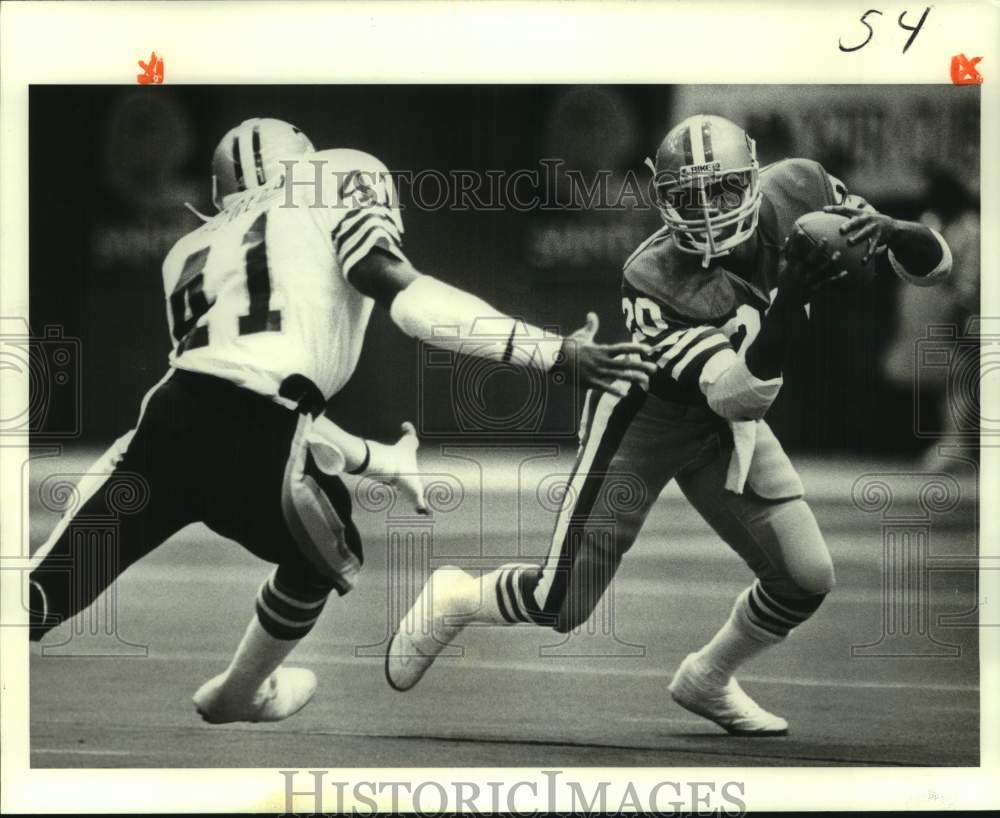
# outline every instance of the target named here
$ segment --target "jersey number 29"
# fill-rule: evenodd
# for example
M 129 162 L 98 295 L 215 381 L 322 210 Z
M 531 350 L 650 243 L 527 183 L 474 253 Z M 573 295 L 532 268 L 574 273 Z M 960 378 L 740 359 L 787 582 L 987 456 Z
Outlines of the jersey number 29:
M 651 299 L 643 297 L 636 298 L 634 302 L 628 297 L 622 297 L 622 306 L 627 330 L 631 333 L 634 341 L 643 342 L 662 334 L 669 329 L 668 324 L 663 318 L 659 305 Z M 729 338 L 733 349 L 743 356 L 756 338 L 761 328 L 761 320 L 759 310 L 747 304 L 741 304 L 737 308 L 734 316 L 720 328 Z

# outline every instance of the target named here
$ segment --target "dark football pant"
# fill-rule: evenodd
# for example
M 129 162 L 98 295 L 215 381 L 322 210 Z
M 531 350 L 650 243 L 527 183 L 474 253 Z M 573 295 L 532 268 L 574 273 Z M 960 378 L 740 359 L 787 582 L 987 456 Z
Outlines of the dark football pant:
M 724 489 L 734 442 L 728 425 L 709 409 L 665 402 L 634 387 L 624 399 L 590 393 L 584 412 L 580 449 L 558 518 L 548 558 L 542 567 L 512 566 L 496 585 L 500 611 L 511 621 L 533 622 L 567 632 L 586 622 L 610 583 L 624 555 L 632 546 L 654 502 L 671 479 L 676 479 L 684 495 L 718 534 L 740 555 L 758 578 L 756 600 L 762 590 L 766 606 L 779 613 L 775 620 L 764 610 L 762 625 L 781 635 L 813 613 L 835 582 L 828 550 L 811 511 L 802 498 L 801 481 L 767 424 L 760 424 L 751 477 L 742 495 Z
M 216 377 L 176 370 L 147 395 L 137 428 L 118 442 L 77 486 L 80 502 L 74 514 L 67 514 L 37 555 L 30 577 L 30 633 L 33 641 L 91 604 L 121 573 L 187 524 L 201 520 L 217 533 L 239 543 L 260 558 L 278 566 L 258 593 L 257 611 L 265 628 L 277 638 L 299 638 L 311 629 L 331 589 L 346 594 L 363 559 L 360 538 L 351 518 L 350 495 L 340 478 L 320 472 L 305 446 L 303 431 L 323 406 L 323 398 L 312 383 L 298 375 L 286 380 L 281 393 L 300 406 L 298 413 Z

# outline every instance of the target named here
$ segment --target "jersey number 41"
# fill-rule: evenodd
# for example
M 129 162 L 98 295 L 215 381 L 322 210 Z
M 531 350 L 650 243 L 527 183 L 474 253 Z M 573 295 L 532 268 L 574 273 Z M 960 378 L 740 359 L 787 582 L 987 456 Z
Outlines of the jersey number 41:
M 203 272 L 212 247 L 205 247 L 186 257 L 180 278 L 169 300 L 173 326 L 173 335 L 178 344 L 176 355 L 209 344 L 209 330 L 207 324 L 198 325 L 199 320 L 213 304 L 205 293 Z M 239 317 L 238 335 L 281 330 L 281 312 L 270 308 L 271 292 L 271 279 L 268 267 L 265 239 L 267 213 L 262 213 L 245 233 L 242 242 L 244 266 L 249 303 L 248 313 Z

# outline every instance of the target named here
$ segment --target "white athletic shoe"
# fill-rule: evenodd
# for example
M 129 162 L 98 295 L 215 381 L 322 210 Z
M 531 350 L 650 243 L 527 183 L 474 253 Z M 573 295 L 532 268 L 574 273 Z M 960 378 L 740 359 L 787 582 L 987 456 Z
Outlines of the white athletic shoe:
M 389 685 L 399 691 L 406 691 L 416 685 L 445 647 L 452 642 L 470 621 L 472 617 L 458 617 L 460 613 L 468 613 L 478 602 L 477 580 L 464 571 L 453 566 L 447 566 L 437 569 L 425 585 L 414 604 L 401 621 L 393 635 L 386 655 L 385 674 Z
M 712 680 L 695 654 L 689 654 L 683 661 L 673 677 L 668 689 L 674 701 L 686 710 L 713 721 L 732 735 L 755 737 L 787 735 L 788 723 L 783 719 L 763 709 L 745 693 L 733 677 L 724 685 Z
M 283 720 L 297 713 L 313 698 L 317 685 L 317 679 L 312 671 L 300 668 L 279 668 L 271 674 L 259 688 L 251 701 L 235 704 L 225 701 L 221 687 L 226 675 L 221 674 L 209 680 L 198 689 L 192 699 L 198 712 L 207 723 L 218 724 L 241 721 L 246 722 L 270 722 Z

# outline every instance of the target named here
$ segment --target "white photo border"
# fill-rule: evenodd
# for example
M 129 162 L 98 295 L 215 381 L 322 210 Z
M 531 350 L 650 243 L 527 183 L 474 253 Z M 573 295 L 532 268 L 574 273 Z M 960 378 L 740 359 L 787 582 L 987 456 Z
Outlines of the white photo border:
M 31 84 L 64 83 L 136 84 L 137 62 L 154 50 L 166 60 L 166 84 L 343 83 L 723 83 L 737 78 L 744 83 L 948 83 L 952 55 L 982 56 L 982 223 L 995 229 L 983 232 L 982 312 L 1000 315 L 1000 220 L 1000 6 L 989 2 L 935 2 L 922 32 L 905 55 L 901 52 L 907 33 L 895 27 L 895 19 L 904 9 L 915 20 L 926 5 L 867 0 L 863 3 L 563 3 L 329 2 L 288 3 L 182 2 L 4 3 L 0 10 L 0 271 L 0 315 L 28 315 L 28 89 Z M 2 710 L 0 803 L 4 812 L 285 811 L 282 777 L 272 770 L 73 770 L 29 769 L 27 642 L 25 628 L 0 627 Z M 664 778 L 722 782 L 735 778 L 746 781 L 745 803 L 753 810 L 935 809 L 998 807 L 996 781 L 1000 766 L 1000 725 L 1000 629 L 981 629 L 981 767 L 977 769 L 828 768 L 580 769 L 583 781 L 606 775 L 648 786 Z M 18 555 L 26 504 L 17 489 L 23 452 L 6 440 L 0 449 L 3 555 Z M 350 780 L 415 779 L 481 782 L 539 777 L 539 769 L 345 770 Z M 0 571 L 4 625 L 22 620 L 18 571 Z M 870 44 L 850 54 L 838 50 L 838 38 L 859 39 L 866 34 L 858 19 L 868 7 L 885 10 Z M 1000 556 L 997 503 L 981 504 L 981 549 Z M 981 497 L 999 497 L 1000 452 L 983 447 Z M 3 407 L 26 405 L 27 384 L 4 379 Z M 983 381 L 983 416 L 993 417 L 1000 402 L 995 378 Z M 981 598 L 1000 601 L 999 573 L 982 574 Z M 529 790 L 517 802 L 525 810 L 568 804 L 533 804 Z

